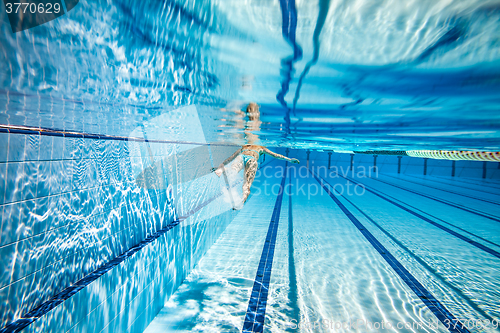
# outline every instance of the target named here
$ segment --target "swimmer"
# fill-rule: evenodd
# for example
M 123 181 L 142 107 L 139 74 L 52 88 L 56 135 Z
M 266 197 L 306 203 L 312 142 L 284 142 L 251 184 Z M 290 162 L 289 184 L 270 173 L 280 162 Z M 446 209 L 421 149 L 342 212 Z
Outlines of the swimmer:
M 245 145 L 222 163 L 217 169 L 213 168 L 212 170 L 220 177 L 226 165 L 236 159 L 235 163 L 231 167 L 236 174 L 244 168 L 244 178 L 242 203 L 245 203 L 250 193 L 250 188 L 254 180 L 258 167 L 258 158 L 263 154 L 267 154 L 275 158 L 288 161 L 296 164 L 300 163 L 298 159 L 291 159 L 282 155 L 275 153 L 264 147 L 259 145 Z

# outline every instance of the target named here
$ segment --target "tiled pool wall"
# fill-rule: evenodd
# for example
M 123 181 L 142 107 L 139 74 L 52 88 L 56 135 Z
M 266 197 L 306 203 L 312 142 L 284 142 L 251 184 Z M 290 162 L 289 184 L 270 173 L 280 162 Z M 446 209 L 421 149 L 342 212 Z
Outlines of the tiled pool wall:
M 151 320 L 205 252 L 215 241 L 235 215 L 222 198 L 220 191 L 224 181 L 212 174 L 196 180 L 179 184 L 176 189 L 168 188 L 148 189 L 137 186 L 133 165 L 145 168 L 164 153 L 173 149 L 170 145 L 158 143 L 153 150 L 144 142 L 133 143 L 140 149 L 132 149 L 127 141 L 0 133 L 0 204 L 2 216 L 0 246 L 0 258 L 3 268 L 0 273 L 1 322 L 0 328 L 19 318 L 71 285 L 157 232 L 163 230 L 178 218 L 175 207 L 185 200 L 180 224 L 167 231 L 24 329 L 25 332 L 101 332 L 141 332 Z M 182 160 L 173 168 L 165 167 L 161 171 L 167 185 L 172 178 L 182 178 Z M 220 155 L 229 155 L 234 151 L 234 147 L 219 148 Z M 195 191 L 198 199 L 193 203 L 187 198 L 180 198 Z M 154 157 L 144 153 L 154 151 Z
M 424 169 L 427 176 L 451 177 L 453 172 L 453 161 L 447 160 L 427 159 L 427 162 L 422 158 L 406 156 L 402 156 L 401 159 L 400 173 L 410 175 L 424 175 Z M 500 179 L 500 170 L 498 162 L 489 162 L 460 160 L 454 162 L 455 166 L 454 177 L 477 178 L 483 178 L 483 173 L 486 179 Z M 378 155 L 376 159 L 376 166 L 379 173 L 389 173 L 394 174 L 398 173 L 398 164 L 399 160 L 398 156 L 382 155 Z M 374 165 L 374 156 L 366 154 L 354 154 L 353 159 L 353 165 L 355 172 L 361 172 L 361 166 L 367 173 Z M 332 152 L 329 165 L 338 167 L 340 172 L 342 167 L 346 172 L 351 164 L 351 154 L 345 153 L 338 153 Z M 311 151 L 309 155 L 310 165 L 328 166 L 328 161 L 329 157 L 328 152 L 323 152 Z M 307 161 L 307 151 L 303 150 L 290 150 L 289 156 L 299 158 L 303 164 Z M 279 149 L 279 153 L 284 153 L 285 149 Z

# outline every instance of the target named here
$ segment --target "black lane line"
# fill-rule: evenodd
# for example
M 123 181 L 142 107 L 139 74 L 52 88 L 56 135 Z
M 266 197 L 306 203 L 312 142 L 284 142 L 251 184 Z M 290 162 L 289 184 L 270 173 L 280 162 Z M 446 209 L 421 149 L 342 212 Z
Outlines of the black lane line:
M 478 305 L 459 289 L 450 283 L 435 269 L 428 264 L 421 258 L 397 239 L 369 216 L 360 208 L 350 200 L 344 195 L 335 190 L 330 183 L 323 178 L 326 184 L 341 196 L 348 202 L 367 219 L 396 244 L 405 251 L 416 261 L 422 266 L 429 272 L 434 275 L 437 280 L 442 284 L 446 286 L 452 290 L 461 297 L 468 305 L 479 313 L 485 318 L 491 321 L 495 319 L 482 310 Z
M 440 202 L 453 207 L 463 210 L 482 217 L 498 222 L 500 222 L 499 218 L 488 215 L 481 213 L 469 208 L 456 204 L 431 196 L 422 193 L 417 191 L 412 190 L 396 185 L 377 179 L 373 178 L 372 179 L 400 189 L 419 195 L 430 199 L 435 201 Z M 339 174 L 342 178 L 349 180 L 351 179 L 349 179 Z
M 407 173 L 406 177 L 415 178 L 417 179 L 430 181 L 450 186 L 468 189 L 469 190 L 474 190 L 479 191 L 477 187 L 481 187 L 482 192 L 494 195 L 500 195 L 498 192 L 493 192 L 485 191 L 486 186 L 487 187 L 493 190 L 500 190 L 500 188 L 489 186 L 486 184 L 478 184 L 470 183 L 466 182 L 459 178 L 460 183 L 456 184 L 456 180 L 434 176 L 426 176 L 429 178 L 420 177 L 413 175 L 408 175 Z M 476 187 L 470 187 L 464 186 L 464 184 L 474 186 Z
M 487 181 L 488 180 L 483 180 L 484 183 L 472 181 L 466 181 L 471 179 L 469 179 L 465 180 L 465 179 L 458 177 L 454 177 L 457 179 L 449 179 L 445 177 L 438 176 L 434 176 L 432 177 L 437 178 L 443 180 L 449 180 L 452 182 L 461 181 L 459 182 L 463 183 L 476 186 L 482 186 L 489 187 L 492 189 L 499 190 L 500 188 L 500 183 L 498 183 L 494 180 L 490 179 L 487 179 L 491 182 L 486 183 Z M 462 184 L 456 184 L 458 185 L 453 185 L 455 186 L 459 186 Z
M 435 176 L 432 176 L 432 178 L 428 178 L 418 177 L 414 175 L 404 175 L 407 177 L 419 179 L 441 184 L 454 187 L 463 188 L 469 190 L 478 191 L 489 194 L 494 195 L 500 195 L 498 191 L 500 188 L 489 186 L 485 184 L 475 184 L 464 182 L 462 179 L 458 178 L 460 182 L 458 184 L 451 179 L 443 178 Z M 498 192 L 493 192 L 486 191 L 486 188 L 492 189 Z M 470 185 L 475 187 L 463 186 L 465 185 Z M 481 190 L 478 190 L 478 187 L 481 187 Z M 450 180 L 449 182 L 446 180 Z
M 475 234 L 457 226 L 451 223 L 447 222 L 442 219 L 435 216 L 416 207 L 411 205 L 412 204 L 405 203 L 390 195 L 386 193 L 384 193 L 385 196 L 394 200 L 397 202 L 399 202 L 404 205 L 429 216 L 436 220 L 448 225 L 465 233 L 483 241 L 495 246 L 500 247 L 500 245 L 493 242 Z
M 300 319 L 300 310 L 298 305 L 298 301 L 297 282 L 295 265 L 294 254 L 293 218 L 292 197 L 291 186 L 292 188 L 291 177 L 289 177 L 289 187 L 290 191 L 288 194 L 289 199 L 288 216 L 288 241 L 289 247 L 288 256 L 289 278 L 289 303 L 291 310 L 291 317 L 297 324 Z
M 477 187 L 478 186 L 480 186 L 484 188 L 488 188 L 492 190 L 496 191 L 500 190 L 500 188 L 492 185 L 495 185 L 491 182 L 487 184 L 473 183 L 462 180 L 464 179 L 459 177 L 454 177 L 452 178 L 457 178 L 456 180 L 452 179 L 448 179 L 444 177 L 432 176 L 435 178 L 431 180 L 440 183 L 457 187 L 462 187 L 465 185 L 464 184 Z M 494 194 L 498 195 L 498 192 L 496 193 L 485 191 L 484 190 L 485 193 Z M 473 188 L 465 186 L 465 188 L 469 189 L 473 189 Z M 416 178 L 420 178 L 421 177 L 418 177 L 412 176 Z M 439 180 L 435 180 L 436 177 Z M 459 181 L 459 183 L 456 182 Z
M 401 180 L 402 181 L 430 188 L 445 192 L 452 193 L 452 194 L 461 196 L 477 200 L 496 205 L 500 205 L 500 203 L 486 199 L 480 198 L 470 195 L 459 193 L 441 188 L 428 185 L 413 181 L 395 177 L 390 176 L 386 175 L 392 178 Z
M 498 258 L 500 258 L 500 253 L 475 241 L 456 232 L 438 223 L 433 221 L 422 215 L 394 201 L 388 198 L 384 195 L 378 193 L 366 185 L 351 179 L 339 175 L 343 178 L 355 184 L 361 185 L 368 191 L 398 207 L 419 218 L 424 221 L 429 223 L 454 236 Z
M 68 299 L 119 264 L 139 251 L 179 224 L 178 220 L 172 222 L 162 229 L 156 232 L 128 250 L 105 264 L 89 274 L 69 287 L 65 289 L 26 314 L 23 314 L 21 318 L 9 324 L 0 330 L 0 333 L 16 333 L 21 331 L 29 325 Z
M 321 180 L 309 169 L 309 171 L 313 176 L 339 207 L 342 211 L 357 228 L 365 238 L 379 253 L 408 286 L 422 301 L 443 324 L 450 332 L 457 332 L 462 333 L 469 332 L 461 322 L 443 305 L 396 259 L 359 221 L 339 200 Z
M 271 275 L 272 265 L 279 222 L 281 208 L 287 173 L 288 161 L 285 165 L 285 171 L 281 183 L 280 191 L 277 197 L 264 245 L 254 283 L 249 302 L 243 326 L 242 332 L 263 332 L 267 300 Z

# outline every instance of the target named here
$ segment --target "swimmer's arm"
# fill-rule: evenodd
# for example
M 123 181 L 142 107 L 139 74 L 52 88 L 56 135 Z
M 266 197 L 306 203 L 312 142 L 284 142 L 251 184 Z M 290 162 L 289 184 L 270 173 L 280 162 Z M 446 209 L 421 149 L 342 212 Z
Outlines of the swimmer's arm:
M 288 161 L 294 163 L 299 163 L 299 160 L 295 159 L 292 159 L 287 157 L 273 152 L 266 148 L 263 148 L 264 152 L 269 155 L 275 158 Z

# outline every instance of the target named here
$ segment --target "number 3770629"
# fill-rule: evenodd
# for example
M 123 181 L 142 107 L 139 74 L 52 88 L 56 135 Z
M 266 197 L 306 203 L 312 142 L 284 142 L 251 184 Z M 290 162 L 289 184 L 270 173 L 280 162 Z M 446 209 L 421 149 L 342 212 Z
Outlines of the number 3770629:
M 61 12 L 61 5 L 58 3 L 39 3 L 19 2 L 14 3 L 6 3 L 6 11 L 8 14 L 13 13 L 17 14 L 22 13 L 29 13 L 33 14 L 37 13 L 42 14 L 49 14 L 53 13 L 57 14 Z

